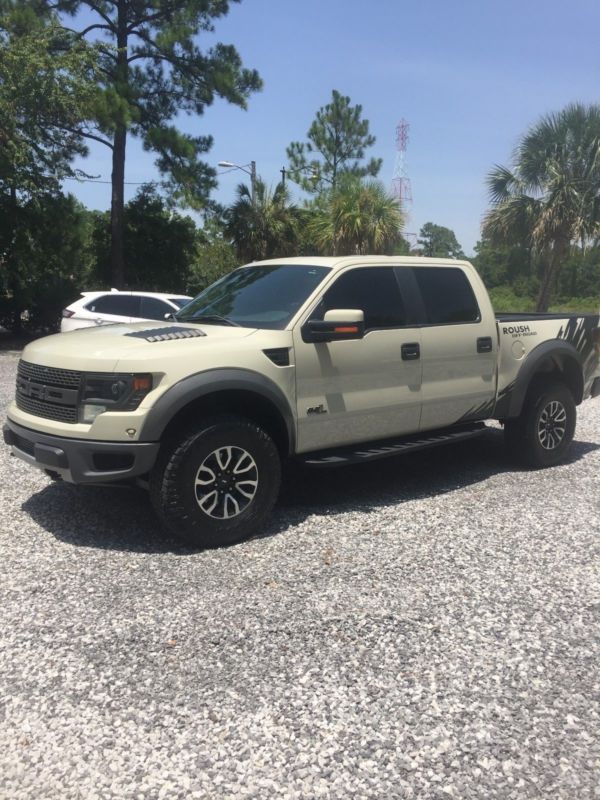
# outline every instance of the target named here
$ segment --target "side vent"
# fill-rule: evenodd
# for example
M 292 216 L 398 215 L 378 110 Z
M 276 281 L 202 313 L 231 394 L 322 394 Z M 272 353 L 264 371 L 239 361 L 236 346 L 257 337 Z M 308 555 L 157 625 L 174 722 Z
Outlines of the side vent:
M 290 366 L 289 348 L 275 348 L 273 349 L 269 349 L 263 350 L 263 353 L 276 365 L 280 367 Z

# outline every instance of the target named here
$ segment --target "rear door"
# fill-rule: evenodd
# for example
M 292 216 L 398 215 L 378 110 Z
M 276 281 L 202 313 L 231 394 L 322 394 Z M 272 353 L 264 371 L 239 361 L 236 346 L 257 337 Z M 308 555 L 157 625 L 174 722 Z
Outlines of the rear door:
M 298 451 L 303 452 L 341 445 L 379 439 L 418 431 L 421 406 L 421 364 L 419 358 L 420 331 L 411 324 L 410 311 L 403 302 L 394 267 L 353 267 L 341 272 L 305 319 L 322 319 L 326 311 L 334 309 L 362 309 L 365 317 L 365 335 L 363 339 L 322 343 L 304 342 L 300 323 L 293 332 L 296 364 L 298 431 Z
M 425 264 L 411 270 L 420 298 L 422 382 L 422 401 L 421 430 L 427 430 L 487 418 L 492 412 L 495 399 L 497 360 L 497 330 L 493 313 L 482 313 L 468 277 L 460 266 L 452 267 L 429 266 Z
M 129 322 L 139 317 L 140 299 L 138 295 L 110 293 L 96 298 L 87 304 L 86 308 L 91 314 L 91 318 L 96 325 L 124 322 Z

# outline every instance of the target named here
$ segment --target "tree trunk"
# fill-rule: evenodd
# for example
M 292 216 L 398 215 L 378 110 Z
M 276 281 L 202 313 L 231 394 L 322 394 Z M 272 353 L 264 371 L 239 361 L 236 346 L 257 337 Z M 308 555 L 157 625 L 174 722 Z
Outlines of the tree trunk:
M 4 253 L 3 259 L 6 270 L 6 287 L 12 298 L 11 333 L 20 334 L 22 326 L 20 314 L 22 310 L 21 276 L 19 274 L 19 266 L 15 257 L 15 247 L 17 236 L 16 232 L 20 223 L 19 216 L 19 208 L 16 189 L 14 185 L 10 186 L 8 215 L 10 220 L 11 240 Z
M 124 288 L 125 272 L 123 239 L 124 229 L 124 181 L 126 138 L 126 129 L 124 125 L 118 125 L 113 142 L 113 152 L 111 206 L 111 263 L 112 285 L 116 288 L 120 289 Z
M 577 258 L 574 258 L 571 266 L 570 283 L 570 296 L 575 297 L 577 293 L 577 289 L 578 267 L 579 267 Z
M 544 272 L 537 300 L 536 311 L 541 312 L 546 312 L 550 304 L 553 290 L 569 246 L 569 240 L 564 237 L 556 238 L 551 252 L 549 264 Z
M 119 118 L 115 123 L 115 130 L 113 142 L 111 209 L 111 271 L 114 288 L 124 288 L 125 274 L 124 251 L 124 184 L 127 129 L 125 120 Z M 126 87 L 128 83 L 127 20 L 127 0 L 119 0 L 117 8 L 117 82 L 122 87 Z

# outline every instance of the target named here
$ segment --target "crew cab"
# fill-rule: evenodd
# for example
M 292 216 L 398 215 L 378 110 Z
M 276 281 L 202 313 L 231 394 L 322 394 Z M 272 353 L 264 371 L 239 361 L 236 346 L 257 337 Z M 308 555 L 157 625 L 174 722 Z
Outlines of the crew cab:
M 600 393 L 600 335 L 598 314 L 495 314 L 478 272 L 466 261 L 403 257 L 357 256 L 330 258 L 301 257 L 256 262 L 237 269 L 203 291 L 170 321 L 106 325 L 43 338 L 27 345 L 19 361 L 15 401 L 10 405 L 3 436 L 14 454 L 54 478 L 88 485 L 137 480 L 147 487 L 156 512 L 170 531 L 203 548 L 239 541 L 264 525 L 279 492 L 282 461 L 296 458 L 315 468 L 345 465 L 455 442 L 484 434 L 486 420 L 499 420 L 504 426 L 507 445 L 516 458 L 532 467 L 550 467 L 565 458 L 574 435 L 577 404 Z

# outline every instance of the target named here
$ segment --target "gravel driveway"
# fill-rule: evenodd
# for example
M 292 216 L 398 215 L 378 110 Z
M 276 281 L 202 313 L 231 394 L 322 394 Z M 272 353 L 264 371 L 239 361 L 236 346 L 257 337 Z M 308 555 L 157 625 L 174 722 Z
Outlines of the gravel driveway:
M 264 537 L 221 551 L 192 553 L 162 536 L 142 490 L 77 488 L 54 483 L 0 449 L 1 528 L 0 533 L 0 798 L 22 798 L 302 798 L 587 798 L 600 797 L 600 579 L 600 401 L 582 405 L 571 462 L 539 473 L 515 470 L 505 459 L 499 432 L 470 444 L 328 473 L 295 472 L 288 478 L 271 526 Z M 0 353 L 0 408 L 12 397 L 18 353 Z

